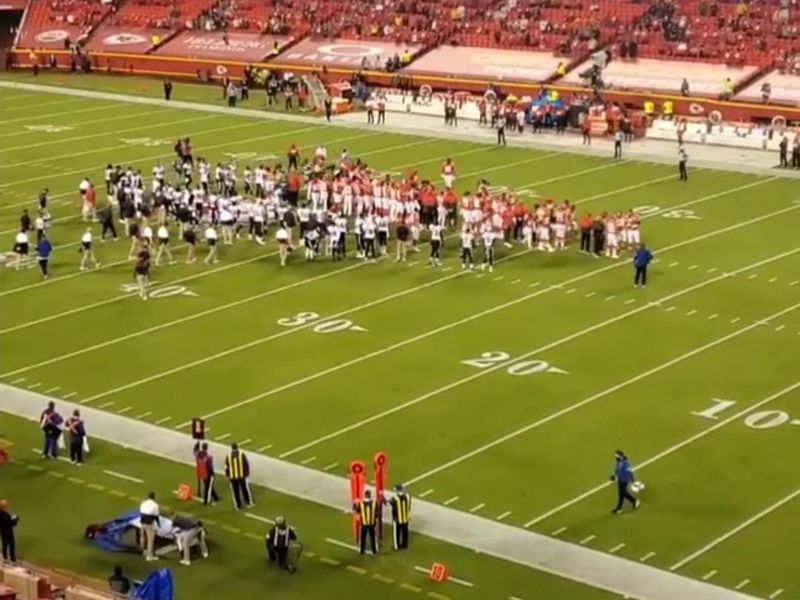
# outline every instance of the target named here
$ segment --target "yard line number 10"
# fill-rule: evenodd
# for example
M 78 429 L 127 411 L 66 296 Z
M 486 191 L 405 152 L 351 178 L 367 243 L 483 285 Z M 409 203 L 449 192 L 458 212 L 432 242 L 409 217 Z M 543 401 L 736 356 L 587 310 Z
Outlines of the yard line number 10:
M 800 419 L 793 419 L 789 414 L 784 411 L 776 410 L 765 410 L 750 414 L 742 420 L 747 427 L 760 430 L 774 428 L 788 423 L 794 425 L 800 425 Z M 738 403 L 736 401 L 714 398 L 713 397 L 711 406 L 705 410 L 691 413 L 696 416 L 711 420 L 718 420 L 723 413 Z

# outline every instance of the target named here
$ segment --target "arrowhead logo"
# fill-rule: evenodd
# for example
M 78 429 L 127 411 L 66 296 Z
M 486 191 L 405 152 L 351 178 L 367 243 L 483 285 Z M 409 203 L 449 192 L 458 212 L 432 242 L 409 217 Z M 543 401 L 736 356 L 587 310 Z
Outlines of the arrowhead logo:
M 559 367 L 550 366 L 547 370 L 548 373 L 561 374 L 569 374 L 569 372 L 565 370 L 558 368 Z

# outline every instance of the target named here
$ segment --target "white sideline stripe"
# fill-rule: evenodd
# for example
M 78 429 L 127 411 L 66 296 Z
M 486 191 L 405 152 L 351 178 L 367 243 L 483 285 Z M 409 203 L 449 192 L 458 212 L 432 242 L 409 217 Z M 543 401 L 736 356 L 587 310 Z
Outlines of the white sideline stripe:
M 455 583 L 462 586 L 471 588 L 475 585 L 471 582 L 448 575 L 446 581 L 449 582 Z M 428 568 L 417 565 L 415 565 L 413 570 L 426 574 L 430 574 L 431 570 Z
M 418 500 L 415 506 L 415 530 L 428 536 L 497 558 L 621 595 L 652 600 L 673 600 L 677 598 L 702 598 L 706 600 L 754 600 L 751 596 L 611 555 L 524 530 L 495 520 L 444 507 L 424 500 Z M 189 434 L 161 428 L 143 421 L 134 421 L 86 406 L 84 417 L 91 423 L 94 438 L 193 468 L 193 458 L 184 451 L 194 442 Z M 268 486 L 279 491 L 341 512 L 347 500 L 342 493 L 348 482 L 346 478 L 303 467 L 254 453 L 250 458 L 253 469 L 253 484 Z M 29 391 L 0 384 L 0 410 L 25 418 L 35 425 L 38 421 L 41 405 L 48 397 Z M 212 442 L 210 446 L 213 453 L 224 453 L 226 447 Z M 68 411 L 80 407 L 73 403 L 61 402 L 62 410 Z
M 511 432 L 411 479 L 405 482 L 411 484 L 431 476 L 521 435 L 540 426 L 591 403 L 607 395 L 678 363 L 707 349 L 720 344 L 758 326 L 752 323 L 746 327 L 708 344 L 686 353 L 659 366 L 639 374 L 623 382 L 587 398 L 575 404 L 568 406 L 532 423 Z M 725 279 L 729 276 L 746 271 L 800 252 L 800 247 L 751 264 L 723 275 L 717 276 L 666 296 L 654 303 L 636 308 L 574 333 L 541 347 L 485 369 L 481 370 L 470 376 L 446 385 L 422 397 L 429 397 L 449 390 L 510 365 L 515 362 L 529 358 L 595 331 L 628 318 L 648 309 L 655 304 L 679 297 Z M 792 311 L 800 307 L 800 302 L 769 317 L 774 318 Z
M 269 524 L 274 524 L 274 520 L 272 520 L 272 519 L 255 514 L 254 513 L 246 512 L 245 515 L 248 518 L 260 521 Z
M 108 475 L 114 477 L 139 484 L 143 484 L 144 480 L 118 472 L 109 470 L 104 470 L 103 472 Z
M 424 498 L 433 493 L 435 489 L 431 488 L 423 492 L 418 495 L 419 498 Z
M 209 418 L 226 413 L 264 398 L 382 355 L 453 328 L 526 301 L 537 296 L 617 267 L 623 263 L 614 263 L 602 268 L 579 275 L 568 280 L 485 310 L 375 351 L 259 394 L 209 413 L 203 418 Z M 280 454 L 279 458 L 285 458 L 299 452 L 419 403 L 441 392 L 451 389 L 487 373 L 492 372 L 496 368 L 489 368 L 481 371 L 468 378 L 443 387 L 334 431 Z M 660 249 L 663 253 L 731 230 L 727 227 Z M 726 273 L 690 287 L 688 291 L 701 288 L 708 284 L 730 277 L 732 273 Z M 556 342 L 555 346 L 595 330 L 598 326 L 593 327 Z M 516 359 L 520 360 L 552 348 L 554 344 L 550 344 Z M 647 309 L 653 304 L 647 304 L 622 314 L 631 315 Z M 662 298 L 659 302 L 682 295 L 685 291 L 676 295 L 672 295 Z M 626 317 L 617 316 L 612 318 L 608 324 Z M 737 228 L 747 226 L 744 222 L 731 227 Z M 512 363 L 506 361 L 499 366 L 506 367 Z M 784 257 L 780 255 L 766 262 Z M 800 249 L 796 249 L 785 255 L 792 254 Z M 783 212 L 792 208 L 779 211 Z
M 800 387 L 800 381 L 793 384 L 742 410 L 728 418 L 718 422 L 712 426 L 693 435 L 640 463 L 636 465 L 639 470 L 664 458 L 723 427 L 746 416 L 761 407 L 791 392 Z M 529 522 L 526 527 L 537 523 L 585 499 L 602 490 L 606 489 L 608 483 L 603 483 L 543 514 Z M 740 335 L 746 331 L 758 326 L 753 324 L 708 344 L 705 346 L 717 345 L 725 339 Z M 799 302 L 788 310 L 792 310 L 800 306 Z M 706 348 L 702 347 L 691 352 L 696 353 Z
M 699 557 L 736 535 L 740 532 L 788 503 L 800 495 L 800 489 L 797 489 L 747 520 L 742 523 L 676 563 L 669 568 L 673 571 L 679 569 Z M 796 386 L 800 385 L 799 382 Z
M 484 503 L 480 503 L 469 509 L 469 513 L 474 513 L 484 508 L 486 504 Z
M 443 502 L 443 505 L 448 506 L 453 503 L 457 501 L 459 498 L 459 496 L 454 496 L 448 499 Z
M 325 538 L 325 541 L 330 544 L 338 546 L 355 552 L 359 552 L 361 550 L 357 546 L 347 543 L 331 538 Z
M 1 121 L 0 124 L 5 125 L 12 123 L 32 121 L 73 114 L 77 114 L 94 111 L 106 110 L 118 108 L 123 108 L 117 104 L 111 104 L 107 106 L 97 106 L 53 113 L 46 113 L 42 115 L 34 116 L 27 116 Z M 49 103 L 52 104 L 63 103 L 68 101 L 64 101 Z
M 512 514 L 512 511 L 506 511 L 502 513 L 498 515 L 497 515 L 496 519 L 501 521 L 508 517 L 508 516 Z

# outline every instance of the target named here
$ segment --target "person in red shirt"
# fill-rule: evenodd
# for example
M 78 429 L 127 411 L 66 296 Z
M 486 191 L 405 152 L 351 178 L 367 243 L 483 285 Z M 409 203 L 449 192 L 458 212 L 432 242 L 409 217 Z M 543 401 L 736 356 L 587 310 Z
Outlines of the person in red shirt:
M 208 444 L 198 442 L 194 448 L 194 452 L 197 481 L 197 492 L 199 497 L 202 497 L 204 505 L 213 504 L 220 499 L 214 487 L 215 475 L 212 456 L 208 453 Z
M 303 184 L 303 179 L 301 174 L 297 170 L 293 170 L 288 174 L 286 188 L 287 201 L 291 206 L 296 207 L 298 203 L 299 192 Z
M 437 203 L 435 191 L 430 185 L 425 185 L 420 192 L 420 199 L 423 225 L 427 227 L 436 221 L 436 209 Z
M 447 228 L 455 229 L 457 222 L 457 215 L 458 197 L 455 191 L 451 188 L 444 193 L 443 203 L 446 210 L 446 220 L 445 224 Z
M 93 185 L 90 185 L 84 195 L 83 218 L 84 222 L 88 220 L 95 221 L 97 220 L 96 211 L 96 191 Z
M 580 251 L 587 254 L 591 252 L 591 237 L 594 220 L 592 217 L 591 213 L 587 213 L 580 219 Z

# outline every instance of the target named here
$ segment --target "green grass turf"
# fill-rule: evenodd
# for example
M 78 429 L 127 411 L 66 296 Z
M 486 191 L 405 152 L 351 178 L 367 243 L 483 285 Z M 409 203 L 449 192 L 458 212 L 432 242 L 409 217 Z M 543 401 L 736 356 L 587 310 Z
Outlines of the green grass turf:
M 800 488 L 798 461 L 797 391 L 763 402 L 797 381 L 796 358 L 800 344 L 797 226 L 797 181 L 695 169 L 688 185 L 673 180 L 672 167 L 540 151 L 493 147 L 384 133 L 268 121 L 0 89 L 3 117 L 0 139 L 0 243 L 9 248 L 22 206 L 33 207 L 37 190 L 46 185 L 56 195 L 53 236 L 57 245 L 51 281 L 42 286 L 35 271 L 0 273 L 0 336 L 3 380 L 123 413 L 174 428 L 196 415 L 209 415 L 210 437 L 251 438 L 249 448 L 338 473 L 350 460 L 388 451 L 393 481 L 411 481 L 411 492 L 465 510 L 521 526 L 668 569 Z M 172 143 L 147 147 L 121 139 L 169 140 L 191 134 L 197 153 L 219 161 L 226 152 L 282 155 L 292 141 L 310 151 L 322 141 L 335 156 L 343 147 L 383 171 L 410 170 L 435 178 L 446 155 L 456 158 L 462 190 L 484 177 L 494 184 L 579 202 L 580 211 L 609 211 L 640 207 L 679 208 L 643 221 L 643 235 L 658 257 L 647 290 L 633 290 L 627 256 L 615 266 L 570 251 L 549 255 L 502 248 L 494 274 L 461 276 L 452 243 L 446 250 L 445 270 L 426 270 L 424 248 L 415 265 L 305 263 L 297 257 L 281 271 L 273 248 L 242 243 L 225 250 L 217 268 L 180 265 L 155 270 L 154 280 L 192 291 L 143 303 L 120 292 L 131 279 L 125 240 L 98 248 L 101 270 L 78 275 L 75 242 L 84 228 L 76 216 L 76 184 L 85 173 L 99 182 L 105 162 L 137 165 L 147 176 L 155 159 L 169 160 Z M 758 595 L 800 599 L 800 574 L 792 557 L 800 499 L 793 499 L 677 570 L 722 585 Z M 611 468 L 611 453 L 624 447 L 647 484 L 640 513 L 611 518 L 612 489 L 600 487 Z M 57 76 L 64 84 L 158 95 L 158 81 Z M 316 324 L 346 320 L 368 331 L 315 332 Z M 737 402 L 711 420 L 695 414 L 710 408 L 714 397 Z M 320 315 L 308 325 L 281 325 L 301 311 Z M 215 102 L 216 89 L 192 88 L 198 101 Z M 30 131 L 29 124 L 75 127 L 61 132 Z M 463 363 L 491 351 L 484 369 Z M 568 373 L 538 372 L 541 360 Z M 480 570 L 492 578 L 503 569 L 494 563 Z
M 108 554 L 82 538 L 85 526 L 118 516 L 136 508 L 148 491 L 155 490 L 164 514 L 174 511 L 203 518 L 209 533 L 210 559 L 196 558 L 190 568 L 178 566 L 179 557 L 173 552 L 156 566 L 171 568 L 176 578 L 178 598 L 202 598 L 209 589 L 219 590 L 220 597 L 335 598 L 356 595 L 405 600 L 427 596 L 436 600 L 484 598 L 487 593 L 520 594 L 532 588 L 551 597 L 578 597 L 590 600 L 605 600 L 613 595 L 419 536 L 413 536 L 413 552 L 396 554 L 387 546 L 378 556 L 363 556 L 327 541 L 333 539 L 349 545 L 352 536 L 348 515 L 263 489 L 254 488 L 257 507 L 248 514 L 269 518 L 283 514 L 297 530 L 304 547 L 295 577 L 267 566 L 263 539 L 270 525 L 233 511 L 227 489 L 217 486 L 224 497 L 216 506 L 203 507 L 177 500 L 171 493 L 180 482 L 192 482 L 192 469 L 93 440 L 85 467 L 79 469 L 61 461 L 44 461 L 35 450 L 41 442 L 39 429 L 33 423 L 3 415 L 2 424 L 3 444 L 14 443 L 9 447 L 13 462 L 2 467 L 0 477 L 15 484 L 3 489 L 12 509 L 21 516 L 17 536 L 19 559 L 104 580 L 118 564 L 134 578 L 145 578 L 152 568 L 137 554 Z M 414 568 L 445 560 L 455 578 L 460 575 L 474 585 L 471 589 L 451 582 L 435 583 Z M 141 484 L 106 474 L 107 470 L 145 480 Z M 60 510 L 41 498 L 57 499 Z

